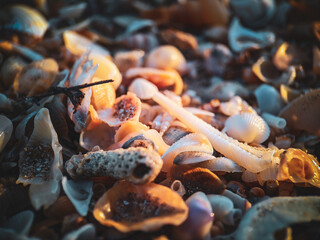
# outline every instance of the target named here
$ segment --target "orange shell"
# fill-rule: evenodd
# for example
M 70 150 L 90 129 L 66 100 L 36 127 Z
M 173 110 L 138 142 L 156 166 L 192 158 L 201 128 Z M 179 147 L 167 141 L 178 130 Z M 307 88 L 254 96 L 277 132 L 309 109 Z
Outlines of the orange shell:
M 167 224 L 175 225 L 179 225 L 184 222 L 188 215 L 188 208 L 183 199 L 175 192 L 169 188 L 155 183 L 150 183 L 143 185 L 134 185 L 125 181 L 120 181 L 104 194 L 96 203 L 93 213 L 94 217 L 103 225 L 108 226 L 112 226 L 122 232 L 127 232 L 139 230 L 148 232 L 156 230 Z M 127 197 L 131 192 L 142 198 L 147 195 L 151 196 L 151 200 L 164 204 L 174 209 L 172 213 L 160 216 L 151 216 L 136 222 L 122 221 L 116 221 L 112 219 L 118 201 Z

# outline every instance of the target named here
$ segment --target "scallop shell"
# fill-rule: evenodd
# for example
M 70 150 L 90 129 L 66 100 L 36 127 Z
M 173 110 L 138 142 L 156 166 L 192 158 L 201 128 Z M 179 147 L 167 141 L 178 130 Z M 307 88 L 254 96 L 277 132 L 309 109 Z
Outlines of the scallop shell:
M 184 223 L 178 227 L 174 229 L 174 239 L 183 239 L 187 240 L 196 239 L 207 239 L 210 235 L 210 230 L 213 222 L 214 216 L 211 205 L 206 195 L 202 192 L 196 192 L 187 199 L 186 203 L 189 209 L 188 217 Z
M 250 143 L 262 143 L 267 140 L 270 134 L 270 129 L 268 125 L 259 115 L 252 113 L 239 113 L 241 114 L 234 115 L 228 118 L 225 123 L 225 128 L 222 130 L 229 136 L 243 142 Z
M 17 74 L 15 79 L 13 85 L 14 90 L 20 94 L 31 96 L 42 93 L 48 90 L 51 86 L 58 72 L 59 68 L 58 63 L 54 59 L 48 58 L 50 59 L 45 59 L 38 61 L 33 62 L 27 65 Z
M 29 193 L 31 202 L 35 209 L 39 210 L 41 206 L 48 206 L 54 202 L 58 198 L 60 190 L 59 183 L 62 177 L 62 174 L 60 170 L 62 163 L 62 148 L 58 141 L 58 138 L 51 122 L 48 109 L 42 107 L 34 118 L 34 129 L 25 147 L 24 151 L 20 153 L 19 165 L 20 173 L 17 183 L 30 184 Z
M 320 101 L 320 89 L 316 89 L 309 92 L 295 99 L 282 109 L 279 116 L 286 120 L 289 127 L 299 130 L 304 130 L 314 135 L 320 136 L 320 122 L 317 120 L 320 119 L 320 113 L 319 109 Z
M 0 115 L 0 151 L 1 153 L 10 139 L 12 134 L 13 128 L 13 126 L 12 121 L 3 115 Z
M 71 159 L 67 161 L 65 167 L 69 174 L 74 178 L 111 177 L 121 179 L 125 179 L 136 184 L 142 184 L 153 181 L 160 172 L 162 165 L 162 161 L 159 155 L 155 151 L 146 149 L 141 147 L 132 147 L 127 149 L 119 149 L 111 151 L 103 151 L 101 150 L 84 154 L 74 155 Z
M 170 147 L 162 156 L 163 162 L 163 166 L 162 171 L 166 172 L 170 171 L 171 167 L 172 167 L 174 158 L 180 153 L 183 152 L 192 151 L 196 151 L 205 152 L 211 154 L 213 153 L 213 149 L 209 141 L 203 134 L 197 133 L 191 133 L 182 138 L 174 143 Z
M 281 109 L 283 105 L 283 102 L 279 93 L 275 88 L 271 86 L 266 84 L 262 84 L 257 88 L 255 89 L 254 94 L 256 97 L 259 109 L 264 112 L 270 113 L 276 115 L 278 114 Z
M 110 126 L 114 127 L 115 126 L 119 126 L 125 122 L 128 121 L 138 121 L 139 119 L 140 114 L 141 110 L 141 102 L 140 100 L 134 93 L 128 92 L 127 95 L 123 95 L 117 98 L 112 108 L 108 108 L 103 110 L 97 111 L 99 119 L 105 122 Z
M 147 56 L 145 66 L 147 67 L 163 69 L 174 69 L 181 73 L 185 72 L 186 70 L 186 60 L 182 53 L 175 47 L 170 45 L 163 45 L 151 51 Z
M 264 48 L 274 43 L 275 41 L 275 37 L 274 33 L 268 31 L 264 31 L 256 32 L 241 26 L 240 22 L 238 18 L 234 18 L 229 29 L 229 33 L 228 37 L 229 39 L 229 44 L 233 51 L 238 52 L 245 51 L 243 50 L 250 49 L 259 49 Z
M 48 23 L 44 17 L 36 10 L 24 5 L 14 5 L 9 7 L 2 10 L 0 16 L 0 30 L 2 33 L 7 32 L 19 32 L 27 35 L 35 39 L 28 39 L 29 41 L 38 39 L 42 38 L 48 27 Z M 21 40 L 26 40 L 25 38 Z
M 137 230 L 146 231 L 153 231 L 158 229 L 167 224 L 174 225 L 179 225 L 186 220 L 188 213 L 188 207 L 180 196 L 169 188 L 164 186 L 152 183 L 144 184 L 146 185 L 137 186 L 124 181 L 121 181 L 116 184 L 101 197 L 96 204 L 93 213 L 94 217 L 103 225 L 108 226 L 112 226 L 122 232 L 128 232 Z M 131 214 L 132 210 L 136 213 Z M 141 208 L 140 202 L 143 203 Z
M 63 177 L 62 182 L 62 186 L 64 190 L 64 191 L 74 206 L 78 213 L 82 216 L 86 216 L 88 212 L 91 199 L 93 195 L 92 187 L 94 182 L 90 181 L 81 181 L 69 180 L 68 181 L 66 177 Z
M 294 67 L 292 66 L 288 67 L 288 69 L 282 73 L 278 71 L 271 61 L 268 60 L 264 57 L 259 58 L 256 63 L 252 65 L 252 72 L 263 82 L 270 84 L 277 85 L 284 84 L 288 85 L 292 84 L 296 77 L 296 71 Z

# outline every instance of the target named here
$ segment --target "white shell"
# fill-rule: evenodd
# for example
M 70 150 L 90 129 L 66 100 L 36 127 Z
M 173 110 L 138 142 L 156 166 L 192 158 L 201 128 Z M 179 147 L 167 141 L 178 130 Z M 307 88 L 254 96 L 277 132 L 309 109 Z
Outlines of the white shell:
M 240 52 L 246 49 L 260 49 L 268 46 L 274 43 L 275 41 L 275 37 L 274 33 L 268 31 L 264 31 L 256 32 L 241 26 L 239 19 L 235 18 L 234 19 L 229 29 L 229 44 L 233 51 L 238 52 Z
M 74 206 L 78 213 L 82 216 L 86 216 L 89 209 L 89 206 L 93 193 L 92 189 L 93 183 L 92 181 L 69 180 L 68 181 L 66 177 L 63 177 L 62 182 L 62 186 L 64 190 L 64 191 Z
M 177 70 L 179 72 L 184 72 L 186 68 L 186 60 L 183 55 L 176 47 L 169 45 L 163 45 L 165 46 L 160 46 L 157 48 L 151 51 L 147 57 L 146 62 L 146 67 L 150 67 L 163 69 L 170 68 Z
M 277 115 L 282 108 L 283 104 L 283 102 L 279 93 L 275 88 L 271 86 L 266 84 L 261 84 L 256 90 L 255 88 L 254 94 L 256 97 L 258 104 L 258 106 L 261 111 Z
M 78 229 L 69 233 L 63 237 L 63 240 L 79 240 L 83 239 L 90 240 L 94 240 L 95 238 L 96 232 L 95 228 L 93 224 L 87 224 Z
M 12 121 L 3 115 L 0 115 L 0 152 L 2 152 L 2 151 L 10 139 L 12 134 L 13 128 L 13 126 Z
M 143 100 L 149 99 L 153 97 L 154 93 L 156 93 L 158 90 L 156 86 L 145 79 L 141 78 L 138 78 L 134 80 L 129 87 L 129 91 L 136 94 L 136 96 Z
M 270 130 L 267 124 L 259 115 L 251 113 L 239 113 L 241 114 L 234 115 L 228 118 L 225 123 L 225 127 L 222 132 L 225 132 L 231 137 L 243 142 L 252 143 L 262 143 L 268 138 L 270 134 Z
M 283 118 L 276 116 L 273 115 L 268 113 L 262 113 L 262 115 L 261 115 L 263 119 L 267 122 L 269 126 L 279 129 L 281 129 L 285 128 L 286 124 L 286 120 Z
M 173 181 L 170 187 L 172 190 L 176 192 L 182 197 L 186 194 L 186 190 L 181 181 L 180 180 L 177 180 Z
M 162 155 L 163 163 L 162 171 L 167 172 L 170 170 L 173 164 L 174 158 L 180 153 L 190 151 L 195 151 L 204 152 L 209 154 L 213 154 L 213 149 L 209 141 L 206 136 L 200 133 L 192 133 L 180 139 L 169 147 L 169 149 Z
M 231 116 L 239 113 L 242 112 L 256 113 L 254 109 L 244 100 L 240 97 L 238 96 L 234 96 L 236 97 L 232 97 L 228 102 L 224 102 L 220 103 L 219 108 L 219 109 L 224 115 Z

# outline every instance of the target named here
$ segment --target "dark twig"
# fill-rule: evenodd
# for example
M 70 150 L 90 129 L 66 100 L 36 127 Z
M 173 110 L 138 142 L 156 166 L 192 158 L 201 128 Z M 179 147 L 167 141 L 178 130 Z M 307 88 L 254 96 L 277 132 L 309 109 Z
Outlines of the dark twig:
M 46 93 L 26 98 L 27 101 L 31 101 L 37 103 L 42 99 L 50 96 L 60 94 L 64 94 L 69 98 L 72 103 L 74 107 L 74 112 L 75 114 L 77 108 L 81 103 L 85 95 L 81 90 L 82 89 L 90 87 L 97 85 L 113 82 L 115 80 L 103 80 L 92 83 L 79 85 L 71 87 L 53 87 L 49 89 Z

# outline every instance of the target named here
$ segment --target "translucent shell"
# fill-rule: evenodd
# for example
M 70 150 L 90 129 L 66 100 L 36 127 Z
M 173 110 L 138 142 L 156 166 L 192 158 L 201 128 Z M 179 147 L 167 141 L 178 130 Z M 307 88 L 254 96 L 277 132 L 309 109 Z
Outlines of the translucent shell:
M 234 115 L 228 118 L 225 123 L 225 127 L 222 132 L 226 132 L 229 136 L 241 141 L 249 143 L 261 143 L 268 139 L 270 133 L 270 129 L 268 125 L 259 115 L 252 113 L 239 113 L 241 114 Z
M 115 100 L 115 102 L 111 108 L 104 109 L 97 112 L 100 120 L 107 123 L 110 126 L 119 126 L 125 122 L 128 121 L 138 121 L 141 111 L 141 103 L 140 99 L 136 97 L 135 93 L 128 92 L 127 95 L 123 95 L 119 97 Z
M 151 51 L 148 55 L 146 61 L 146 67 L 149 67 L 163 69 L 174 69 L 181 73 L 185 71 L 186 69 L 186 60 L 182 54 L 176 47 L 169 45 L 165 45 L 157 48 Z
M 101 110 L 112 107 L 115 101 L 116 97 L 115 89 L 114 88 L 112 84 L 113 83 L 105 83 L 107 84 L 103 84 L 92 86 L 92 91 L 91 102 L 94 107 L 96 111 Z M 92 79 L 92 83 L 96 82 L 100 80 L 100 79 L 95 77 Z
M 14 90 L 19 93 L 24 95 L 31 96 L 45 92 L 46 90 L 50 88 L 57 74 L 59 69 L 58 64 L 54 59 L 45 59 L 38 61 L 33 62 L 23 67 L 21 71 L 17 74 L 15 79 L 13 85 Z
M 188 208 L 183 199 L 174 191 L 167 187 L 153 183 L 149 183 L 141 186 L 134 185 L 124 181 L 121 181 L 116 184 L 101 197 L 96 204 L 93 213 L 94 217 L 103 225 L 108 226 L 112 226 L 122 232 L 127 232 L 139 230 L 148 232 L 156 230 L 167 224 L 174 225 L 179 225 L 186 220 L 188 213 Z
M 13 126 L 12 121 L 3 115 L 0 115 L 0 152 L 2 151 L 10 139 L 12 134 L 13 128 Z

